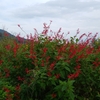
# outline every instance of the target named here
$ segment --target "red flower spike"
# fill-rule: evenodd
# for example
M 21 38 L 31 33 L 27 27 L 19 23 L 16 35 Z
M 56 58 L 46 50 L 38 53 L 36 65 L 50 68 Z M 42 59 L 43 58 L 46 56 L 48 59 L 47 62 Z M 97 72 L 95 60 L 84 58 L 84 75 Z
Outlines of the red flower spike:
M 15 40 L 14 42 L 14 46 L 13 50 L 14 54 L 14 57 L 16 57 L 17 52 L 19 48 L 19 46 Z
M 48 39 L 50 41 L 52 41 L 52 37 L 49 36 Z
M 61 32 L 61 28 L 60 27 L 57 33 L 57 35 Z
M 29 35 L 27 35 L 27 39 L 29 40 Z
M 77 32 L 78 35 L 80 32 L 78 27 Z
M 36 28 L 34 28 L 36 34 L 38 34 L 38 32 Z
M 26 75 L 27 74 L 29 73 L 29 69 L 27 68 L 25 68 Z
M 11 91 L 7 88 L 4 88 L 4 91 L 8 93 Z
M 55 65 L 55 61 L 54 63 L 50 64 L 50 69 L 53 70 Z
M 74 79 L 74 74 L 71 74 L 69 75 L 68 76 L 69 79 Z
M 49 56 L 46 58 L 46 62 L 48 62 L 50 58 L 50 56 Z
M 89 33 L 87 37 L 90 37 L 92 33 Z
M 78 68 L 79 70 L 81 66 L 79 65 L 78 65 L 74 68 L 77 70 Z
M 24 42 L 24 38 L 20 37 L 20 35 L 19 33 L 16 37 L 19 42 L 22 43 Z
M 93 68 L 97 68 L 100 64 L 100 60 L 99 62 L 98 57 L 93 63 Z
M 87 36 L 85 33 L 83 34 L 79 37 L 79 40 L 81 40 L 83 36 Z
M 74 79 L 78 77 L 81 71 L 79 70 L 81 69 L 77 70 L 75 73 L 68 75 L 69 80 L 70 79 Z
M 20 86 L 19 83 L 16 87 L 16 90 L 19 91 L 20 90 Z
M 50 76 L 48 77 L 52 76 L 51 72 L 47 72 L 47 76 Z
M 44 67 L 45 63 L 44 65 L 44 60 L 41 61 L 41 66 Z
M 79 75 L 81 71 L 79 70 L 78 69 L 74 75 L 74 78 L 77 78 Z
M 63 57 L 60 56 L 56 56 L 56 59 L 59 60 Z
M 46 23 L 43 23 L 44 27 L 43 26 L 44 29 L 42 33 L 43 35 L 47 35 L 48 32 L 52 21 L 50 21 L 50 25 L 49 23 L 48 27 Z
M 18 24 L 18 27 L 20 27 L 20 24 Z
M 56 74 L 55 76 L 57 80 L 58 79 L 60 78 L 60 74 Z

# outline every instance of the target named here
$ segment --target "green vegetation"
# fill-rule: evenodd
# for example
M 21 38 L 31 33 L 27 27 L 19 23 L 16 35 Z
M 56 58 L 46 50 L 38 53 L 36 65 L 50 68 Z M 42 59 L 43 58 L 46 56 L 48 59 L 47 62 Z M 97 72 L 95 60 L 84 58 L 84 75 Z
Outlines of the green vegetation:
M 71 40 L 68 40 L 63 37 L 63 34 L 60 34 L 61 29 L 54 35 L 56 36 L 48 36 L 48 31 L 47 26 L 45 26 L 43 31 L 40 35 L 36 34 L 34 36 L 30 35 L 25 43 L 18 43 L 18 42 L 14 40 L 9 38 L 5 38 L 4 40 L 0 41 L 0 100 L 100 100 L 100 51 L 99 40 L 94 40 L 94 37 L 87 37 L 90 35 L 87 35 L 86 39 L 83 43 L 81 40 L 84 35 L 80 36 L 80 38 L 75 37 L 71 37 Z

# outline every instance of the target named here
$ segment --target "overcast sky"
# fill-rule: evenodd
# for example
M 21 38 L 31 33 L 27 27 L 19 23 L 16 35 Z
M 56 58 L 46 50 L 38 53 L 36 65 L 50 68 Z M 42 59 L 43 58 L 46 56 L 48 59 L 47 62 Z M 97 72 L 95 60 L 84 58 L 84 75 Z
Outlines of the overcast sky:
M 50 20 L 52 20 L 51 29 L 56 32 L 61 26 L 62 30 L 62 33 L 63 31 L 66 35 L 68 31 L 70 31 L 70 35 L 72 36 L 76 34 L 76 31 L 79 27 L 80 31 L 80 34 L 91 32 L 94 34 L 97 32 L 100 34 L 100 0 L 0 0 L 0 29 L 4 28 L 5 29 L 9 32 L 13 34 L 17 34 L 20 33 L 22 37 L 27 35 L 21 31 L 17 25 L 20 24 L 21 26 L 27 34 L 31 34 L 30 33 L 34 34 L 34 28 L 36 28 L 40 34 L 41 31 L 42 33 L 43 27 L 43 23 L 45 23 L 49 24 Z

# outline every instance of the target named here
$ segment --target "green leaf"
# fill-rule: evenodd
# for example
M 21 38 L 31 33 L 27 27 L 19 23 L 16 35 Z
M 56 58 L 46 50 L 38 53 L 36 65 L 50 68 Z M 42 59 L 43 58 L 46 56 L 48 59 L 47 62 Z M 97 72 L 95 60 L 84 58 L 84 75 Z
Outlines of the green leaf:
M 61 90 L 62 90 L 62 92 L 66 90 L 68 88 L 66 87 L 68 86 L 64 85 Z
M 76 43 L 80 40 L 77 38 L 76 41 Z
M 70 69 L 67 67 L 65 67 L 66 71 L 69 71 L 70 73 Z
M 64 71 L 60 71 L 60 74 L 62 78 L 65 78 L 65 72 Z

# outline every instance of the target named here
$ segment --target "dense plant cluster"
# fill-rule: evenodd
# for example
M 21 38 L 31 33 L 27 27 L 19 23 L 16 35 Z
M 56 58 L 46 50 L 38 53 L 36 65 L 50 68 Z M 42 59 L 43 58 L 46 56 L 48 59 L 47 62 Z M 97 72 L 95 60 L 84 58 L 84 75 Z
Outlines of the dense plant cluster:
M 17 41 L 9 39 L 8 38 L 2 41 L 0 41 L 0 100 L 100 100 L 100 68 L 100 46 L 95 44 L 96 40 L 95 40 L 97 33 L 96 35 L 92 37 L 90 32 L 88 35 L 84 34 L 77 38 L 77 34 L 80 34 L 78 29 L 76 35 L 69 40 L 64 38 L 63 34 L 59 34 L 61 33 L 61 27 L 58 31 L 58 32 L 51 36 L 48 35 L 50 24 L 48 27 L 45 23 L 44 25 L 44 29 L 42 33 L 38 34 L 37 30 L 35 28 L 35 34 L 33 37 L 30 33 L 30 36 L 27 35 L 27 40 L 23 43 L 18 43 Z M 81 39 L 85 36 L 86 36 L 86 40 L 84 41 Z M 21 38 L 18 35 L 17 37 L 20 41 Z

